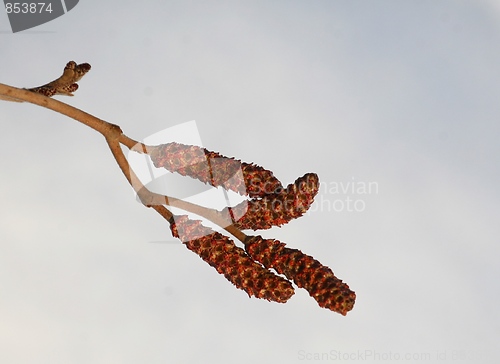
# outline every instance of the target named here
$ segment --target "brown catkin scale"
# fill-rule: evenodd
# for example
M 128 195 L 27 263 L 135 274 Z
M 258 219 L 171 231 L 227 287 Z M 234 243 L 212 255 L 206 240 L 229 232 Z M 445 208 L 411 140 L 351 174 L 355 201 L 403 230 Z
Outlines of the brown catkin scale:
M 286 248 L 285 244 L 273 239 L 264 239 L 260 236 L 249 237 L 245 243 L 246 252 L 250 255 L 252 259 L 261 263 L 267 268 L 273 268 L 279 273 L 285 275 L 288 279 L 293 280 L 298 287 L 306 289 L 309 293 L 318 303 L 322 307 L 326 308 L 344 315 L 353 308 L 356 296 L 354 292 L 350 290 L 348 285 L 344 283 L 334 275 L 331 269 L 323 265 L 312 257 L 302 253 L 301 250 Z
M 194 178 L 216 187 L 220 186 L 226 189 L 234 191 L 242 195 L 247 195 L 251 197 L 259 197 L 278 192 L 282 190 L 282 186 L 279 180 L 274 176 L 272 172 L 254 164 L 245 163 L 235 159 L 226 157 L 198 146 L 180 144 L 174 142 L 153 147 L 149 154 L 156 168 L 162 167 L 170 171 Z
M 244 250 L 236 246 L 231 239 L 202 225 L 200 220 L 190 220 L 186 215 L 174 217 L 174 222 L 170 225 L 173 236 L 182 240 L 187 248 L 199 255 L 203 260 L 216 269 L 218 273 L 222 274 L 238 288 L 244 290 L 248 295 L 281 303 L 285 302 L 295 293 L 292 284 L 287 280 L 274 274 L 251 259 Z
M 301 216 L 307 211 L 314 201 L 314 198 L 319 189 L 319 179 L 317 175 L 313 173 L 308 173 L 299 178 L 280 193 L 266 196 L 261 199 L 253 199 L 249 201 L 244 201 L 236 206 L 231 208 L 225 208 L 221 213 L 227 213 L 228 209 L 234 222 L 234 226 L 240 229 L 250 229 L 257 230 L 268 229 L 274 226 L 280 226 L 286 224 L 291 220 Z

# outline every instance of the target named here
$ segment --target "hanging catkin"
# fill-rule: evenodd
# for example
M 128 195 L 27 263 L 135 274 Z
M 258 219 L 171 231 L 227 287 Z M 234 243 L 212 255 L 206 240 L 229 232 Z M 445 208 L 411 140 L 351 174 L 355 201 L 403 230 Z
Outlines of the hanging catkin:
M 344 315 L 353 308 L 356 296 L 354 292 L 349 289 L 349 286 L 336 277 L 331 269 L 323 265 L 312 257 L 307 255 L 296 249 L 285 248 L 285 244 L 273 239 L 264 239 L 260 236 L 248 237 L 245 243 L 245 249 L 252 259 L 261 263 L 267 268 L 272 268 L 289 279 L 294 281 L 299 288 L 305 288 L 309 293 L 318 303 L 322 307 L 326 308 Z
M 202 225 L 200 220 L 189 220 L 187 216 L 174 216 L 174 221 L 170 226 L 173 235 L 181 240 L 189 249 L 197 254 L 204 260 L 238 288 L 244 290 L 248 295 L 282 303 L 286 302 L 294 293 L 293 287 L 289 281 L 272 273 L 251 259 L 244 250 L 236 246 L 231 239 Z
M 309 208 L 314 201 L 314 198 L 319 189 L 319 179 L 317 175 L 313 173 L 309 173 L 299 178 L 280 193 L 271 194 L 259 199 L 246 200 L 235 206 L 236 207 L 226 208 L 221 212 L 224 214 L 230 213 L 236 227 L 240 229 L 250 229 L 255 230 L 268 229 L 274 226 L 280 226 L 286 224 L 291 220 L 302 216 Z
M 173 142 L 149 148 L 148 155 L 149 153 L 155 167 L 162 167 L 171 172 L 175 172 L 184 176 L 188 176 L 209 184 L 215 187 L 222 187 L 228 190 L 234 191 L 242 195 L 247 195 L 251 197 L 260 197 L 281 191 L 282 187 L 281 182 L 274 176 L 272 172 L 254 164 L 250 164 L 242 162 L 233 158 L 226 157 L 218 153 L 210 151 L 198 146 L 186 145 Z

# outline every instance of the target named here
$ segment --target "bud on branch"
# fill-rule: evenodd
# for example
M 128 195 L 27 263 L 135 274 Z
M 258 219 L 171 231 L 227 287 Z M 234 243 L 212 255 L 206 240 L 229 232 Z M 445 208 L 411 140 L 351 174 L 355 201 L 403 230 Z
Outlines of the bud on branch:
M 30 91 L 42 94 L 48 97 L 51 97 L 55 95 L 60 95 L 73 96 L 72 92 L 76 91 L 79 88 L 77 83 L 91 68 L 90 64 L 86 63 L 78 64 L 78 65 L 73 61 L 69 61 L 65 67 L 62 76 L 55 80 L 49 83 L 42 86 L 28 89 Z

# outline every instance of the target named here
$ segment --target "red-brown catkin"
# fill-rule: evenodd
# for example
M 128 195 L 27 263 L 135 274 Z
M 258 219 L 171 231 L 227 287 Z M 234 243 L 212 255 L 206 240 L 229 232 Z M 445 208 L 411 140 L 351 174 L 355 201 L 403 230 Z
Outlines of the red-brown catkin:
M 230 208 L 226 208 L 221 212 L 225 214 L 229 211 L 236 227 L 240 229 L 250 229 L 257 230 L 268 229 L 274 226 L 280 226 L 286 224 L 291 220 L 301 216 L 307 211 L 314 201 L 314 198 L 319 189 L 319 179 L 317 175 L 313 173 L 308 173 L 299 178 L 280 193 L 265 196 L 261 199 L 246 200 L 234 207 Z
M 244 290 L 248 295 L 281 303 L 285 302 L 295 293 L 292 284 L 287 280 L 274 274 L 251 259 L 244 250 L 236 246 L 230 238 L 203 226 L 199 220 L 190 220 L 186 215 L 173 217 L 175 221 L 170 225 L 173 236 L 181 239 L 187 248 L 199 255 L 203 260 L 216 269 L 218 273 L 222 274 L 238 288 Z
M 334 275 L 331 269 L 323 265 L 312 257 L 302 253 L 301 250 L 286 248 L 285 244 L 273 239 L 264 239 L 260 236 L 254 236 L 248 238 L 245 244 L 245 249 L 252 259 L 261 263 L 267 268 L 272 268 L 281 274 L 284 274 L 288 279 L 293 280 L 298 287 L 306 289 L 309 293 L 318 303 L 321 306 L 344 315 L 353 308 L 356 296 L 354 292 L 350 290 L 348 285 L 344 283 Z
M 220 186 L 226 189 L 234 191 L 242 195 L 247 195 L 251 197 L 259 197 L 278 192 L 282 190 L 282 186 L 279 180 L 274 176 L 272 172 L 258 165 L 245 163 L 233 158 L 229 158 L 217 153 L 198 146 L 180 144 L 173 142 L 153 147 L 148 153 L 156 167 L 163 167 L 171 172 L 175 172 L 185 176 L 189 176 L 216 187 Z

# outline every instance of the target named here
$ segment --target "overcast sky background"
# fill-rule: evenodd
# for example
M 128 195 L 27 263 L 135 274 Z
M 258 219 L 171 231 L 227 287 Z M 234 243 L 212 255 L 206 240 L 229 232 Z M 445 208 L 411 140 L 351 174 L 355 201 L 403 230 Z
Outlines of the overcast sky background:
M 345 317 L 320 307 L 300 288 L 286 305 L 249 298 L 171 236 L 168 226 L 155 212 L 138 204 L 101 136 L 73 120 L 35 105 L 0 102 L 2 156 L 0 160 L 0 363 L 243 363 L 387 362 L 395 360 L 432 363 L 498 363 L 500 334 L 499 225 L 500 4 L 494 1 L 147 1 L 83 1 L 63 16 L 31 30 L 12 34 L 5 11 L 0 12 L 0 82 L 20 87 L 34 87 L 58 77 L 69 60 L 93 65 L 73 98 L 57 97 L 98 117 L 117 124 L 132 138 L 141 139 L 194 119 L 204 147 L 267 167 L 286 185 L 307 172 L 316 172 L 325 186 L 309 214 L 280 228 L 262 232 L 263 236 L 277 238 L 330 266 L 357 294 L 356 307 Z M 367 194 L 337 191 L 332 187 L 349 183 L 366 185 L 373 181 L 378 188 Z M 347 211 L 346 200 L 357 201 L 358 211 Z

